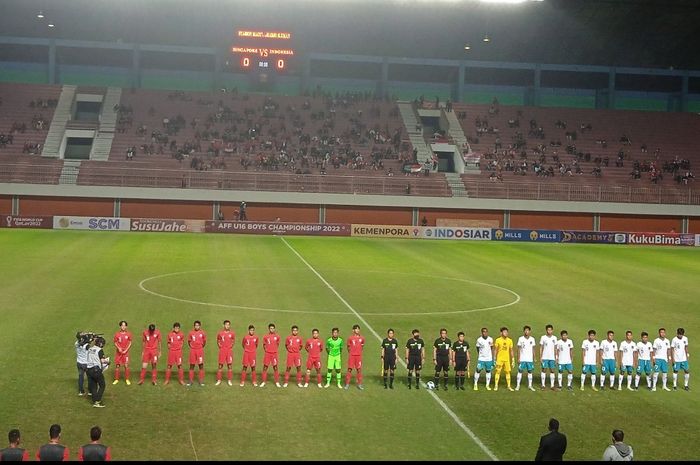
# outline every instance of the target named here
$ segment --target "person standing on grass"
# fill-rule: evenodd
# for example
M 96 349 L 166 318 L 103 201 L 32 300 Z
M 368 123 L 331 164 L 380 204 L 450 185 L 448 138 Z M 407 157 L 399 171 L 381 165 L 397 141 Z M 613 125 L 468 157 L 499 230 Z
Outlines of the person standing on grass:
M 190 331 L 188 335 L 188 345 L 190 349 L 189 360 L 189 381 L 187 386 L 191 386 L 194 381 L 194 369 L 195 365 L 198 365 L 199 371 L 199 377 L 198 377 L 200 386 L 204 386 L 204 348 L 206 344 L 206 333 L 201 328 L 201 321 L 195 320 L 193 326 L 193 330 Z
M 248 325 L 248 333 L 242 338 L 242 346 L 244 350 L 243 354 L 242 363 L 241 379 L 240 386 L 243 387 L 246 379 L 248 366 L 251 368 L 251 377 L 254 388 L 258 386 L 257 380 L 256 365 L 257 348 L 259 343 L 259 339 L 257 335 L 255 335 L 255 329 L 254 325 Z
M 90 430 L 90 436 L 91 442 L 80 447 L 78 455 L 78 461 L 111 461 L 111 448 L 100 443 L 102 431 L 99 426 L 93 426 Z
M 82 332 L 78 332 L 76 335 L 75 350 L 76 348 L 76 361 L 78 372 L 78 396 L 85 396 L 84 384 L 87 368 L 87 344 L 84 343 Z
M 439 389 L 439 384 L 440 374 L 442 371 L 443 377 L 443 386 L 445 391 L 447 389 L 450 361 L 450 352 L 452 343 L 448 337 L 447 339 L 447 330 L 443 327 L 440 331 L 440 337 L 434 341 L 433 352 L 433 362 L 435 366 L 434 384 L 436 389 Z
M 69 448 L 61 444 L 60 445 L 61 427 L 59 424 L 50 425 L 49 434 L 50 439 L 48 443 L 43 445 L 37 450 L 36 457 L 38 461 L 69 461 Z
M 301 358 L 301 351 L 303 344 L 302 338 L 299 335 L 299 329 L 297 325 L 293 325 L 291 328 L 291 334 L 285 339 L 285 347 L 287 351 L 286 369 L 285 371 L 283 387 L 287 387 L 290 376 L 291 368 L 296 367 L 296 379 L 298 387 L 302 387 Z
M 218 367 L 216 375 L 216 381 L 215 385 L 220 385 L 222 381 L 222 371 L 225 363 L 227 366 L 227 378 L 229 387 L 233 385 L 232 381 L 233 375 L 232 365 L 233 361 L 233 346 L 235 342 L 235 333 L 230 328 L 231 324 L 229 320 L 224 320 L 223 325 L 223 329 L 220 330 L 217 335 L 218 357 Z
M 624 438 L 624 431 L 615 429 L 612 433 L 612 438 L 613 444 L 607 447 L 604 452 L 602 461 L 632 461 L 634 456 L 632 447 L 623 442 Z
M 671 344 L 672 348 L 673 374 L 673 390 L 677 390 L 677 383 L 678 371 L 682 370 L 685 372 L 684 379 L 684 390 L 689 391 L 689 376 L 690 378 L 688 359 L 689 355 L 687 350 L 688 344 L 688 338 L 686 337 L 684 328 L 677 328 L 677 337 L 672 340 Z
M 349 353 L 348 368 L 345 383 L 345 390 L 349 389 L 353 368 L 356 372 L 356 381 L 358 389 L 363 390 L 364 388 L 362 382 L 363 378 L 362 371 L 362 353 L 365 342 L 365 338 L 360 333 L 360 326 L 356 324 L 353 327 L 353 332 L 347 341 L 347 349 Z
M 273 371 L 273 378 L 276 386 L 281 387 L 279 380 L 279 371 L 278 367 L 279 357 L 279 346 L 281 342 L 281 337 L 276 332 L 276 327 L 272 322 L 268 326 L 268 334 L 263 336 L 263 346 L 264 354 L 262 376 L 262 381 L 259 387 L 264 387 L 267 381 L 268 367 L 272 365 Z
M 653 384 L 652 391 L 656 391 L 656 388 L 659 372 L 662 372 L 662 378 L 663 388 L 666 392 L 671 390 L 667 387 L 668 359 L 668 355 L 670 347 L 670 342 L 666 337 L 665 327 L 658 330 L 659 337 L 655 339 L 653 344 L 655 365 L 654 367 Z
M 124 378 L 127 385 L 131 384 L 129 377 L 130 373 L 129 366 L 129 351 L 131 347 L 133 339 L 132 333 L 128 329 L 127 321 L 123 320 L 119 322 L 119 331 L 114 336 L 113 340 L 116 349 L 115 354 L 115 372 L 113 384 L 115 385 L 119 383 L 120 379 L 120 367 L 124 365 Z
M 171 375 L 172 366 L 176 365 L 178 369 L 178 379 L 180 384 L 184 386 L 184 374 L 182 366 L 182 350 L 186 336 L 180 331 L 181 326 L 179 322 L 175 322 L 172 329 L 167 338 L 168 354 L 167 365 L 165 375 L 165 380 L 164 385 L 169 384 Z
M 538 449 L 536 454 L 535 461 L 562 461 L 567 447 L 567 439 L 565 435 L 559 432 L 559 421 L 553 418 L 551 418 L 548 425 L 549 433 L 542 436 L 541 437 Z
M 555 345 L 556 347 L 557 339 L 553 332 L 553 326 L 549 323 L 546 327 L 546 334 L 542 335 L 540 339 L 540 350 L 541 372 L 541 388 L 543 391 L 546 387 L 546 372 L 549 371 L 550 383 L 551 390 L 555 390 L 555 380 L 556 358 Z
M 394 375 L 396 367 L 398 341 L 394 336 L 394 329 L 389 328 L 387 332 L 387 337 L 383 339 L 381 346 L 381 358 L 383 370 L 383 378 L 384 388 L 393 389 Z M 387 385 L 387 378 L 389 382 Z
M 319 388 L 323 388 L 321 370 L 321 354 L 324 349 L 324 343 L 319 337 L 319 330 L 315 328 L 312 331 L 312 337 L 307 340 L 304 347 L 308 354 L 306 366 L 306 375 L 303 387 L 308 387 L 312 368 L 316 369 L 317 383 Z
M 610 389 L 614 389 L 614 385 L 616 369 L 619 362 L 618 357 L 618 347 L 617 342 L 613 340 L 614 336 L 614 332 L 610 329 L 607 333 L 607 338 L 600 343 L 600 349 L 602 356 L 601 366 L 600 385 L 602 391 L 605 387 L 605 373 L 609 374 L 610 384 Z
M 519 363 L 518 368 L 518 372 L 516 378 L 516 385 L 515 389 L 517 392 L 520 388 L 523 372 L 527 372 L 528 389 L 534 391 L 533 383 L 534 355 L 534 348 L 536 345 L 536 341 L 531 335 L 531 326 L 523 326 L 523 336 L 520 336 L 517 343 L 518 349 L 518 359 Z
M 328 355 L 327 366 L 326 385 L 325 383 L 324 388 L 328 388 L 330 385 L 330 381 L 332 377 L 333 369 L 336 373 L 337 387 L 342 388 L 341 380 L 342 374 L 342 368 L 341 357 L 343 345 L 343 339 L 339 337 L 339 328 L 335 327 L 332 331 L 331 337 L 328 338 L 325 345 L 325 349 Z
M 632 339 L 632 331 L 627 330 L 625 336 L 625 340 L 620 343 L 619 350 L 621 354 L 621 361 L 620 374 L 618 380 L 618 390 L 622 389 L 623 376 L 627 374 L 627 390 L 634 390 L 632 383 L 632 377 L 637 360 L 637 344 Z
M 514 366 L 515 360 L 513 350 L 513 343 L 512 339 L 508 337 L 508 328 L 503 326 L 500 330 L 501 336 L 494 341 L 494 358 L 496 361 L 496 370 L 494 384 L 494 390 L 497 391 L 501 372 L 503 370 L 506 376 L 506 383 L 509 391 L 515 391 L 511 386 L 511 370 Z
M 455 388 L 458 390 L 464 390 L 465 376 L 469 374 L 470 355 L 469 352 L 469 344 L 465 339 L 465 333 L 460 331 L 457 335 L 457 340 L 453 343 L 451 352 L 452 356 L 452 364 L 455 370 Z
M 639 383 L 641 378 L 641 374 L 644 372 L 647 384 L 647 389 L 652 390 L 652 366 L 654 365 L 653 356 L 653 346 L 651 342 L 649 342 L 648 333 L 644 330 L 641 334 L 641 341 L 637 343 L 637 370 L 635 380 L 635 390 L 639 389 Z
M 154 386 L 157 385 L 157 362 L 161 355 L 162 348 L 161 343 L 161 332 L 156 328 L 155 324 L 151 323 L 142 335 L 143 346 L 142 357 L 142 366 L 139 379 L 138 384 L 142 385 L 145 379 L 147 367 L 150 363 L 151 368 L 151 381 Z
M 584 390 L 586 374 L 591 373 L 591 383 L 593 391 L 597 391 L 596 384 L 597 365 L 598 365 L 600 358 L 600 347 L 599 342 L 595 339 L 596 335 L 596 331 L 592 329 L 588 331 L 588 338 L 582 342 L 582 366 L 581 383 L 580 390 Z
M 408 373 L 407 377 L 408 381 L 408 388 L 411 389 L 412 383 L 411 384 L 412 371 L 415 376 L 416 384 L 416 389 L 420 389 L 420 373 L 425 357 L 425 344 L 422 338 L 420 338 L 420 333 L 418 329 L 414 329 L 412 332 L 412 338 L 407 341 L 406 346 L 406 356 Z
M 20 433 L 19 429 L 11 429 L 8 434 L 8 439 L 9 443 L 8 447 L 0 450 L 0 462 L 15 461 L 29 461 L 30 459 L 28 451 L 26 449 L 19 447 L 20 441 Z
M 574 345 L 572 340 L 568 338 L 568 333 L 565 329 L 560 332 L 560 338 L 557 342 L 556 348 L 558 365 L 558 385 L 560 389 L 563 389 L 563 375 L 566 370 L 567 373 L 567 390 L 572 391 L 573 389 L 573 349 Z
M 88 349 L 87 366 L 87 372 L 89 380 L 88 387 L 89 391 L 92 395 L 93 407 L 100 408 L 105 407 L 101 402 L 105 389 L 105 380 L 103 371 L 110 361 L 105 355 L 103 349 L 106 343 L 104 337 L 98 336 L 94 341 L 94 345 Z
M 485 370 L 486 389 L 490 391 L 491 372 L 494 366 L 493 355 L 493 339 L 488 334 L 488 329 L 485 327 L 481 329 L 481 336 L 477 340 L 475 345 L 478 353 L 478 358 L 474 376 L 474 390 L 478 392 L 478 382 L 481 372 Z

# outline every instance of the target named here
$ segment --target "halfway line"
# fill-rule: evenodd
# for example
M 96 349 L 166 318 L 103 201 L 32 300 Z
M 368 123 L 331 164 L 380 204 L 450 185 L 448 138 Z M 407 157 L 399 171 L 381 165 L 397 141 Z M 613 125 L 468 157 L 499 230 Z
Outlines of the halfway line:
M 332 292 L 370 331 L 381 343 L 382 339 L 378 334 L 356 310 L 337 292 L 331 284 L 308 263 L 283 237 L 279 237 L 283 242 Z M 432 390 L 426 390 L 432 397 L 467 435 L 481 448 L 483 452 L 487 454 L 491 460 L 497 461 L 498 459 L 495 455 L 458 417 Z M 406 368 L 405 362 L 399 357 L 397 357 L 402 366 Z

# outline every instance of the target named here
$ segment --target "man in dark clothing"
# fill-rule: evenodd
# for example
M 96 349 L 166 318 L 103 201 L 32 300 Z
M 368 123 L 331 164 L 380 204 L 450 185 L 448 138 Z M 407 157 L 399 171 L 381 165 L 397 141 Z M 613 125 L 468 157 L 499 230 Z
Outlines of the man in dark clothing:
M 17 429 L 13 429 L 8 432 L 9 445 L 8 447 L 0 450 L 0 461 L 4 462 L 7 461 L 29 461 L 29 454 L 27 450 L 19 447 L 20 439 L 20 431 Z
M 104 445 L 99 442 L 101 437 L 101 428 L 98 426 L 93 426 L 90 431 L 91 443 L 84 445 L 79 449 L 78 460 L 81 461 L 111 461 L 111 454 L 110 447 Z
M 41 446 L 38 450 L 36 456 L 38 461 L 69 461 L 69 449 L 65 446 L 59 443 L 61 431 L 61 426 L 58 424 L 52 424 L 49 431 L 50 439 L 49 443 Z
M 549 433 L 541 437 L 539 447 L 534 461 L 562 461 L 567 445 L 567 440 L 564 434 L 559 433 L 559 421 L 553 418 L 549 422 Z

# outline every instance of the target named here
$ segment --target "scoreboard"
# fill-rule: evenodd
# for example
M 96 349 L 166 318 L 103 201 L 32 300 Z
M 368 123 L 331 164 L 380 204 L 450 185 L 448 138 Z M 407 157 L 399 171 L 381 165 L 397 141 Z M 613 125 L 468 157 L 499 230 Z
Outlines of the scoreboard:
M 291 46 L 292 34 L 288 32 L 257 30 L 237 30 L 231 52 L 236 59 L 239 69 L 243 71 L 272 72 L 278 73 L 286 71 L 290 61 L 295 55 L 295 51 Z

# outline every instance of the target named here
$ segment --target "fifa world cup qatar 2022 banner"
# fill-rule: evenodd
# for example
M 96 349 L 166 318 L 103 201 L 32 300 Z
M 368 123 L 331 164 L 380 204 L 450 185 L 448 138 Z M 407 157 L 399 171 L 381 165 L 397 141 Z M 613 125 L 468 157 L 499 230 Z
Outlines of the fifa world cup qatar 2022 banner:
M 53 228 L 53 216 L 20 216 L 4 215 L 0 224 L 0 228 L 28 228 L 49 229 Z
M 306 235 L 329 236 L 350 236 L 352 227 L 348 224 L 344 224 L 296 223 L 274 222 L 240 221 L 205 221 L 204 232 L 213 233 L 258 234 L 261 235 L 269 234 L 282 235 Z

